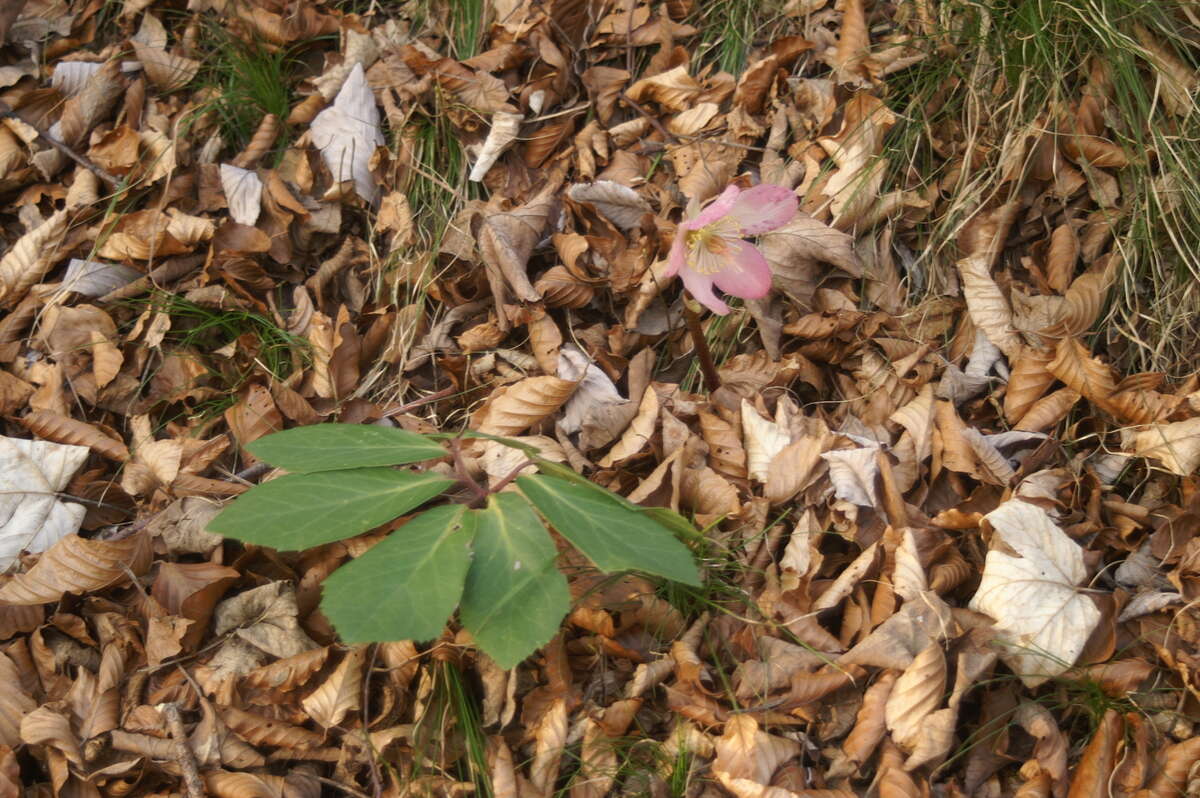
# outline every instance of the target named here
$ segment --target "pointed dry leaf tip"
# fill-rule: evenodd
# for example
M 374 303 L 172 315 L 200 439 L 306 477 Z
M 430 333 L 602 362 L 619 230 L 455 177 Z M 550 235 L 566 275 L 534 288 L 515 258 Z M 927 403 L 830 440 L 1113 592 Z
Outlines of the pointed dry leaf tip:
M 798 200 L 793 191 L 781 186 L 763 184 L 742 192 L 736 185 L 729 185 L 720 196 L 696 215 L 680 223 L 669 256 L 665 277 L 681 276 L 687 290 L 699 301 L 715 313 L 725 316 L 730 308 L 712 292 L 714 285 L 730 295 L 746 299 L 759 299 L 767 295 L 773 282 L 770 264 L 758 249 L 742 239 L 771 231 L 788 223 L 798 211 Z
M 376 149 L 385 143 L 380 128 L 380 115 L 360 62 L 353 68 L 331 106 L 321 111 L 311 122 L 312 140 L 337 183 L 353 180 L 358 195 L 369 202 L 375 202 L 378 192 L 374 177 L 370 170 L 370 160 Z

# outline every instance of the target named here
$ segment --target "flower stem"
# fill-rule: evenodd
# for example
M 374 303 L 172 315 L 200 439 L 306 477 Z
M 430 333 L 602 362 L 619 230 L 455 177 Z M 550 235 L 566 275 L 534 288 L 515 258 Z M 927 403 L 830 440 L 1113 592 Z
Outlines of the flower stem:
M 686 294 L 683 300 L 683 313 L 696 354 L 699 360 L 706 387 L 709 393 L 715 392 L 722 385 L 703 331 L 698 313 L 694 308 L 694 300 Z

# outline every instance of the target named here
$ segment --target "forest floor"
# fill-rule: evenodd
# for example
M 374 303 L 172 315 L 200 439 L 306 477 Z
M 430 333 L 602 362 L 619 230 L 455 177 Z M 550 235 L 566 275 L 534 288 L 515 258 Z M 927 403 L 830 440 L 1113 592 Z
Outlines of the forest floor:
M 477 796 L 483 798 L 954 796 L 1200 796 L 1200 370 L 1200 13 L 1186 0 L 415 0 L 411 2 L 268 0 L 6 0 L 0 4 L 0 484 L 0 796 Z M 687 540 L 703 572 L 699 589 L 636 573 L 603 579 L 574 559 L 571 611 L 552 640 L 515 669 L 500 669 L 453 618 L 439 639 L 345 645 L 320 607 L 322 580 L 380 539 L 380 532 L 295 553 L 236 543 L 205 530 L 221 507 L 274 473 L 245 447 L 277 430 L 331 421 L 447 433 L 480 430 L 516 439 L 641 506 L 675 509 L 703 533 Z M 773 271 L 770 293 L 692 318 L 667 262 L 678 224 L 727 188 L 794 188 L 800 212 L 754 241 Z M 464 450 L 460 466 L 483 485 L 506 484 L 524 457 L 486 445 Z

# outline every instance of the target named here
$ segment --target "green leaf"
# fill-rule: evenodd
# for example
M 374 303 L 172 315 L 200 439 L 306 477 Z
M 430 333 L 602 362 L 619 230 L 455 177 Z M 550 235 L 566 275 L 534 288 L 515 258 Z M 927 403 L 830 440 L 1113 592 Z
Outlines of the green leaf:
M 209 530 L 225 536 L 282 550 L 300 550 L 354 536 L 391 520 L 415 508 L 444 491 L 454 481 L 429 473 L 416 473 L 386 468 L 367 468 L 310 474 L 291 474 L 263 483 L 237 498 L 208 524 Z
M 321 607 L 344 641 L 351 643 L 402 640 L 425 641 L 439 636 L 462 595 L 464 582 L 471 559 L 470 548 L 475 529 L 476 516 L 461 505 L 442 505 L 415 517 L 357 559 L 342 567 L 324 581 Z
M 530 501 L 549 522 L 599 568 L 605 571 L 637 570 L 696 586 L 701 585 L 690 551 L 665 528 L 637 510 L 631 509 L 607 491 L 589 483 L 581 484 L 546 475 L 518 477 L 517 484 Z
M 296 473 L 303 473 L 406 464 L 441 457 L 447 453 L 439 444 L 421 435 L 400 429 L 369 425 L 343 424 L 321 424 L 296 428 L 265 436 L 249 444 L 247 450 L 274 466 Z
M 523 497 L 512 493 L 492 495 L 485 510 L 474 511 L 477 518 L 473 560 L 468 574 L 460 612 L 462 622 L 483 649 L 504 669 L 514 667 L 552 638 L 569 608 L 570 596 L 566 580 L 556 567 L 556 548 L 543 524 Z

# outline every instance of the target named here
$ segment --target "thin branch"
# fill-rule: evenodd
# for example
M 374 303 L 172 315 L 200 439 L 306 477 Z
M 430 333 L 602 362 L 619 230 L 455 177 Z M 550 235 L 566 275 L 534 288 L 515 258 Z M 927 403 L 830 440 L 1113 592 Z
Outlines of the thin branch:
M 191 749 L 178 706 L 173 702 L 168 702 L 161 707 L 169 732 L 175 743 L 176 759 L 181 771 L 185 795 L 189 798 L 206 798 L 207 794 L 194 753 Z
M 78 164 L 94 174 L 113 189 L 118 189 L 121 185 L 121 181 L 86 157 L 23 118 L 5 102 L 0 101 L 0 117 L 12 118 L 31 128 L 41 139 Z
M 721 385 L 720 377 L 711 355 L 698 314 L 691 306 L 691 299 L 685 296 L 683 302 L 683 313 L 704 378 L 705 384 L 709 393 L 715 392 Z

